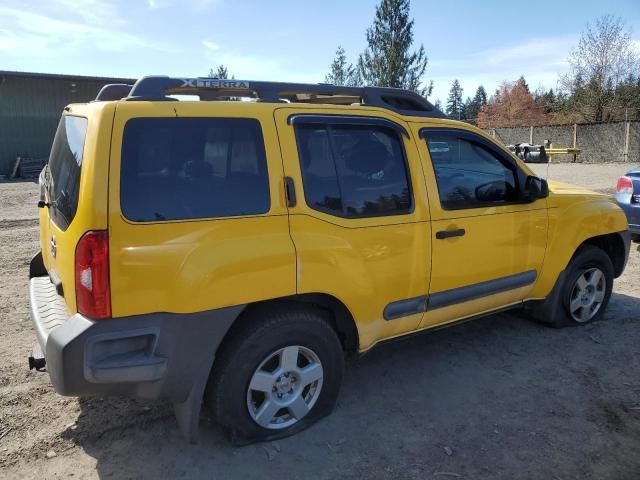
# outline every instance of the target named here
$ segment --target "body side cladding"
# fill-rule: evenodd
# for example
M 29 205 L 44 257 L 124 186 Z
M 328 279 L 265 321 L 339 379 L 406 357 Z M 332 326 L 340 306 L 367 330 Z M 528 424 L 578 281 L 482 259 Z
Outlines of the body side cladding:
M 383 317 L 387 321 L 406 316 L 421 313 L 426 311 L 429 297 L 426 295 L 413 298 L 396 301 L 391 303 L 386 306 L 383 312 Z
M 528 271 L 479 283 L 418 297 L 396 301 L 391 303 L 384 308 L 383 316 L 386 321 L 431 310 L 469 301 L 534 284 L 538 273 L 534 270 Z
M 558 307 L 562 300 L 562 287 L 565 281 L 566 271 L 562 270 L 558 276 L 555 284 L 551 291 L 545 299 L 541 300 L 532 300 L 524 302 L 524 308 L 525 312 L 535 319 L 544 323 L 551 324 L 556 322 L 555 316 L 562 310 Z
M 435 293 L 430 295 L 428 309 L 436 309 L 452 305 L 519 288 L 533 284 L 537 277 L 537 273 L 534 269 L 525 272 L 478 283 L 471 285 Z

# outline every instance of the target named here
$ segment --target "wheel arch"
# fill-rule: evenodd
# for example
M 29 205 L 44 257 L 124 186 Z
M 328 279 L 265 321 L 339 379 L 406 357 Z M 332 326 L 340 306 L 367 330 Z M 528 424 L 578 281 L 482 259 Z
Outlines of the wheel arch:
M 629 249 L 629 235 L 624 236 L 622 232 L 617 232 L 591 237 L 583 241 L 576 249 L 570 261 L 577 255 L 584 246 L 589 245 L 597 247 L 604 251 L 611 260 L 614 270 L 615 278 L 618 278 L 623 272 L 627 261 Z
M 350 355 L 357 353 L 359 349 L 359 336 L 354 317 L 344 303 L 334 296 L 324 293 L 306 293 L 255 302 L 247 304 L 228 330 L 221 342 L 219 348 L 223 348 L 228 338 L 232 337 L 239 330 L 243 329 L 244 325 L 254 317 L 253 313 L 259 310 L 281 309 L 288 304 L 306 304 L 312 307 L 322 309 L 330 314 L 331 325 L 339 337 L 344 352 Z

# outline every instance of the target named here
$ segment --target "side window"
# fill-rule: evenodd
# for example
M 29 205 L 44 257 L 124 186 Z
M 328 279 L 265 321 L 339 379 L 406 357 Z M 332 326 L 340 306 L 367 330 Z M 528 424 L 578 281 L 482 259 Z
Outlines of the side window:
M 435 174 L 442 207 L 447 210 L 465 209 L 488 205 L 510 203 L 518 200 L 518 191 L 515 166 L 502 158 L 480 142 L 453 132 L 427 132 L 426 139 Z
M 401 141 L 397 132 L 382 126 L 348 125 L 302 125 L 295 126 L 303 177 L 306 202 L 311 208 L 341 217 L 354 218 L 405 214 L 412 210 L 412 202 L 408 173 Z
M 186 118 L 136 118 L 128 121 L 125 127 L 122 151 L 121 180 L 121 207 L 123 213 L 128 219 L 139 222 L 225 217 L 266 213 L 270 207 L 269 187 L 263 137 L 259 122 L 254 119 Z

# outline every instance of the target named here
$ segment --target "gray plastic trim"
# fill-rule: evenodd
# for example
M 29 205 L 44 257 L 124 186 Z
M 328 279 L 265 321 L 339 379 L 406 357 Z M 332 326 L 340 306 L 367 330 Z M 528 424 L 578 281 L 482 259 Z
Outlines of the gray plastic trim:
M 69 396 L 126 396 L 148 399 L 164 398 L 173 402 L 179 427 L 188 440 L 195 442 L 203 394 L 218 347 L 231 326 L 246 306 L 240 305 L 188 314 L 157 313 L 93 321 L 79 314 L 69 315 L 62 298 L 58 295 L 48 277 L 35 277 L 30 280 L 31 314 L 36 335 L 45 355 L 47 369 L 52 383 L 58 393 Z
M 391 320 L 419 313 L 426 311 L 428 299 L 427 295 L 396 301 L 391 303 L 385 307 L 383 314 L 384 319 L 388 321 Z
M 428 309 L 431 310 L 469 301 L 495 294 L 533 284 L 537 278 L 537 274 L 535 270 L 531 270 L 525 272 L 479 283 L 431 294 L 429 297 Z

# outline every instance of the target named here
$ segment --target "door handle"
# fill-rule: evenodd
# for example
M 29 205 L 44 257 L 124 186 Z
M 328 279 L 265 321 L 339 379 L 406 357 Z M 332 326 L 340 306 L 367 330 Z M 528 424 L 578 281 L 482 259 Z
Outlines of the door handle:
M 465 229 L 460 228 L 462 229 L 449 230 L 445 230 L 436 232 L 436 239 L 444 239 L 464 236 L 466 232 Z
M 285 183 L 285 188 L 287 204 L 288 207 L 295 207 L 296 203 L 296 196 L 294 183 L 292 178 L 287 176 L 288 177 L 284 177 Z

